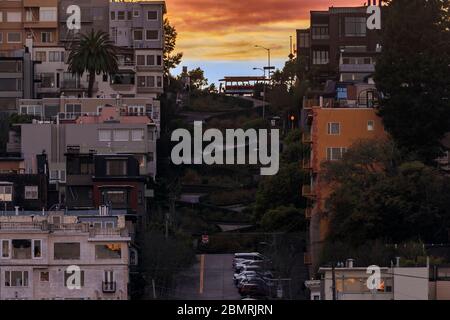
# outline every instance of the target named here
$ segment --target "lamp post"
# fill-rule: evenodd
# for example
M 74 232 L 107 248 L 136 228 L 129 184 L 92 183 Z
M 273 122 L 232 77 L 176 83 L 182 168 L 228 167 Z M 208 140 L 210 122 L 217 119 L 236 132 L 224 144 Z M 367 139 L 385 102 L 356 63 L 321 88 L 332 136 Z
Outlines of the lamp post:
M 263 110 L 262 115 L 263 121 L 265 118 L 265 114 L 266 96 L 266 82 L 265 69 L 263 68 L 253 68 L 253 70 L 262 70 L 264 74 L 263 91 Z
M 269 48 L 264 47 L 259 45 L 255 45 L 255 48 L 260 48 L 266 50 L 268 53 L 268 62 L 269 78 L 270 78 L 271 62 L 271 49 Z

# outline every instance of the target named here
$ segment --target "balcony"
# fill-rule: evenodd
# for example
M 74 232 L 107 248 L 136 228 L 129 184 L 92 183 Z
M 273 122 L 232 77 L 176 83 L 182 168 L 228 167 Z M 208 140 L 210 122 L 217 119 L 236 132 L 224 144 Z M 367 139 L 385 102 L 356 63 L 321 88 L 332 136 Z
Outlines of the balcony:
M 103 293 L 115 293 L 116 291 L 116 282 L 114 281 L 112 282 L 102 282 L 102 289 Z
M 339 70 L 340 72 L 359 73 L 371 73 L 375 72 L 375 65 L 373 64 L 342 64 L 339 66 Z
M 302 136 L 302 141 L 304 144 L 308 144 L 313 142 L 312 140 L 312 136 L 310 132 L 304 132 Z
M 302 188 L 302 193 L 303 197 L 308 198 L 313 198 L 315 197 L 314 188 L 309 185 L 303 185 Z
M 310 220 L 312 217 L 312 208 L 306 208 L 305 211 L 305 219 Z

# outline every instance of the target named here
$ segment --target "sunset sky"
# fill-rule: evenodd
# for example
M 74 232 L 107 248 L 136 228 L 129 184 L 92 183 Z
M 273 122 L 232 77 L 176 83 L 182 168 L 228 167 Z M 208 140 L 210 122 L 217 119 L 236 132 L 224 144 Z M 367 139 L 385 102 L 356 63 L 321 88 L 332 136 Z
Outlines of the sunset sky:
M 214 82 L 226 75 L 260 75 L 262 71 L 252 71 L 253 67 L 261 67 L 267 64 L 267 51 L 253 47 L 257 44 L 272 49 L 273 64 L 280 68 L 290 53 L 288 36 L 292 36 L 295 44 L 295 29 L 309 27 L 309 10 L 326 10 L 331 6 L 352 6 L 363 5 L 366 0 L 166 0 L 168 11 L 168 17 L 173 25 L 177 28 L 178 34 L 177 50 L 184 53 L 183 65 L 187 66 L 191 69 L 198 66 L 205 70 L 206 75 L 210 82 Z M 176 69 L 175 74 L 180 72 Z

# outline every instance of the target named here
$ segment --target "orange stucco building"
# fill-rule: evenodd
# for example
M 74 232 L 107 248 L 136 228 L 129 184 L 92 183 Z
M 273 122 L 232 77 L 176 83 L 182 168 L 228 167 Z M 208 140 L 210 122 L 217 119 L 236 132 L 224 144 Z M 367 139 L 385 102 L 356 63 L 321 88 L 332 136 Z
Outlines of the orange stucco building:
M 355 142 L 362 139 L 382 139 L 387 137 L 382 121 L 375 108 L 345 107 L 306 107 L 308 128 L 303 135 L 303 142 L 310 145 L 310 157 L 303 161 L 303 168 L 310 172 L 310 182 L 302 187 L 302 195 L 308 199 L 309 206 L 306 211 L 306 216 L 309 221 L 309 251 L 305 256 L 305 263 L 310 264 L 315 268 L 319 262 L 322 245 L 328 233 L 329 217 L 325 206 L 325 202 L 331 191 L 321 176 L 321 164 L 325 161 L 336 161 L 340 159 L 345 151 Z

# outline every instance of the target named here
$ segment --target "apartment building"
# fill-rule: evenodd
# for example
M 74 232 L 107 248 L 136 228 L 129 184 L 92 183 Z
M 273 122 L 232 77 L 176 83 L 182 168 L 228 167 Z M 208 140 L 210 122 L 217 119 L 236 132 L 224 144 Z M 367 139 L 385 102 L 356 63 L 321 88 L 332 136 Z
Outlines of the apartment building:
M 16 99 L 31 99 L 35 98 L 34 82 L 35 72 L 35 63 L 32 59 L 31 53 L 27 50 L 16 51 L 15 56 L 5 57 L 0 57 L 0 112 L 15 113 L 16 111 Z
M 66 200 L 66 207 L 73 210 L 86 209 L 94 209 L 102 206 L 106 206 L 112 209 L 123 210 L 130 214 L 144 215 L 146 211 L 146 185 L 147 179 L 140 170 L 140 164 L 138 159 L 134 155 L 120 154 L 115 154 L 101 155 L 93 153 L 81 154 L 78 149 L 69 149 L 66 155 L 67 163 Z
M 87 112 L 75 118 L 73 113 L 78 113 L 78 105 L 66 104 L 66 108 L 75 108 L 68 111 L 66 115 L 55 123 L 51 121 L 36 121 L 30 124 L 20 124 L 20 131 L 16 133 L 20 138 L 21 154 L 24 159 L 26 172 L 32 173 L 36 172 L 36 165 L 33 159 L 44 151 L 48 156 L 50 179 L 50 184 L 56 185 L 60 194 L 58 203 L 65 203 L 66 165 L 66 154 L 69 149 L 77 149 L 80 153 L 117 154 L 125 154 L 132 155 L 138 160 L 140 174 L 154 179 L 156 175 L 156 152 L 157 130 L 156 124 L 152 120 L 145 112 L 145 106 L 139 109 L 124 109 L 105 104 L 100 106 L 96 111 L 91 114 Z M 87 99 L 90 103 L 93 99 Z
M 67 0 L 58 0 L 58 15 L 59 37 L 59 42 L 68 49 L 72 41 L 76 40 L 78 34 L 86 34 L 92 30 L 97 31 L 109 32 L 109 0 L 79 0 L 75 1 Z M 75 4 L 80 7 L 81 13 L 81 30 L 71 30 L 67 28 L 67 19 L 73 12 L 67 12 L 69 7 Z
M 58 0 L 10 0 L 10 1 L 0 1 L 0 55 L 8 56 L 13 52 L 21 49 L 26 45 L 28 40 L 32 40 L 37 46 L 47 46 L 56 45 L 58 41 L 57 4 Z
M 23 25 L 23 15 L 24 9 L 22 0 L 18 0 L 16 1 L 0 1 L 0 56 L 8 56 L 11 51 L 22 49 L 24 44 L 25 39 L 25 35 Z
M 334 79 L 332 80 L 351 82 L 361 82 L 366 77 L 373 73 L 375 69 L 376 58 L 381 50 L 381 38 L 380 33 L 376 30 L 369 30 L 366 25 L 368 14 L 366 13 L 367 7 L 331 7 L 326 11 L 310 11 L 310 28 L 297 30 L 297 56 L 304 59 L 310 68 L 314 68 L 320 71 L 317 76 L 319 81 L 323 83 L 327 80 Z
M 98 115 L 104 106 L 115 106 L 121 108 L 118 115 L 131 116 L 148 116 L 157 127 L 158 137 L 160 130 L 160 122 L 161 118 L 160 101 L 149 97 L 130 97 L 116 96 L 113 98 L 109 97 L 87 98 L 67 97 L 63 95 L 59 98 L 25 99 L 18 100 L 17 105 L 17 112 L 20 114 L 26 114 L 35 116 L 44 121 L 69 120 L 74 120 L 83 115 Z
M 10 212 L 0 217 L 0 300 L 73 300 L 128 299 L 130 250 L 129 246 L 131 239 L 127 229 L 124 215 L 98 215 L 85 216 L 59 212 L 44 213 L 36 212 Z
M 429 267 L 380 267 L 380 285 L 375 289 L 370 289 L 367 285 L 368 278 L 372 274 L 367 272 L 367 267 L 357 267 L 353 266 L 353 262 L 350 258 L 345 266 L 333 268 L 329 267 L 321 267 L 318 272 L 322 275 L 321 280 L 311 281 L 307 281 L 312 296 L 316 297 L 316 300 L 357 300 L 429 300 Z
M 387 137 L 381 118 L 378 117 L 376 108 L 369 106 L 375 106 L 375 100 L 370 99 L 375 95 L 374 88 L 368 89 L 363 85 L 362 87 L 349 85 L 348 90 L 349 94 L 346 100 L 340 100 L 333 98 L 323 99 L 325 98 L 305 100 L 303 107 L 306 113 L 306 125 L 302 140 L 306 144 L 310 146 L 310 156 L 303 161 L 303 169 L 309 171 L 311 181 L 302 187 L 302 194 L 308 201 L 308 207 L 306 211 L 306 217 L 309 221 L 309 252 L 305 257 L 305 262 L 316 268 L 323 243 L 328 233 L 329 219 L 325 205 L 326 199 L 332 191 L 321 176 L 321 164 L 326 161 L 338 161 L 349 147 L 355 142 L 361 139 L 383 139 Z

